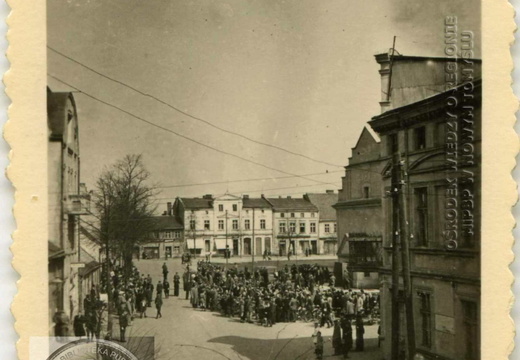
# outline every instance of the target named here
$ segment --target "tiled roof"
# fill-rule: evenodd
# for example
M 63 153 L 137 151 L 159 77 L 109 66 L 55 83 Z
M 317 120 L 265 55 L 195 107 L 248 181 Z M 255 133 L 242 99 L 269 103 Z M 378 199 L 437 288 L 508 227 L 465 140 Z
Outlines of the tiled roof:
M 157 216 L 150 219 L 153 223 L 153 228 L 155 231 L 164 230 L 181 230 L 183 229 L 183 225 L 177 220 L 175 216 L 169 216 L 166 215 L 162 216 Z
M 207 209 L 205 208 L 211 209 L 213 200 L 212 199 L 196 198 L 180 198 L 183 203 L 186 209 Z
M 270 205 L 265 199 L 261 198 L 244 198 L 243 201 L 243 208 L 268 208 L 272 207 Z
M 336 210 L 332 206 L 338 202 L 338 193 L 316 193 L 314 194 L 306 194 L 311 203 L 315 205 L 319 210 L 320 216 L 320 220 L 336 220 Z
M 272 204 L 274 211 L 313 211 L 317 212 L 318 208 L 308 201 L 302 198 L 268 198 L 267 200 Z

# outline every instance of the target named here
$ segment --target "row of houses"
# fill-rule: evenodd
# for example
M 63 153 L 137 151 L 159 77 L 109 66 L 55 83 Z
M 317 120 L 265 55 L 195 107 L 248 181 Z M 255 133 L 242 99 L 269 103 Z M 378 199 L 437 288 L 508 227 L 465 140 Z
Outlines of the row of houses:
M 452 360 L 480 358 L 480 296 L 481 132 L 481 61 L 476 59 L 436 58 L 381 54 L 376 56 L 381 78 L 381 113 L 370 120 L 352 150 L 335 207 L 337 214 L 339 248 L 338 259 L 351 273 L 355 287 L 371 286 L 381 290 L 381 336 L 384 359 L 401 359 L 412 347 L 426 359 Z M 406 335 L 409 328 L 415 329 L 413 338 Z M 407 306 L 412 309 L 412 316 L 406 313 Z M 398 311 L 392 315 L 393 305 Z
M 84 226 L 85 217 L 92 216 L 88 213 L 90 194 L 80 180 L 79 125 L 76 104 L 73 94 L 69 92 L 54 92 L 47 88 L 48 160 L 48 268 L 49 334 L 54 335 L 53 329 L 56 318 L 72 320 L 82 309 L 83 299 L 93 286 L 98 284 L 101 270 L 100 247 L 99 239 L 92 235 L 88 226 Z
M 232 256 L 261 256 L 265 254 L 286 256 L 290 253 L 296 256 L 315 254 L 336 254 L 337 234 L 335 210 L 332 206 L 337 202 L 338 194 L 330 190 L 325 193 L 315 194 L 306 194 L 301 198 L 284 197 L 268 198 L 264 196 L 253 198 L 246 195 L 241 197 L 230 194 L 219 196 L 205 195 L 199 198 L 177 197 L 173 203 L 168 203 L 166 212 L 161 216 L 153 219 L 155 229 L 151 239 L 136 250 L 136 258 L 166 258 L 179 256 L 186 252 L 198 255 L 225 255 L 226 251 Z

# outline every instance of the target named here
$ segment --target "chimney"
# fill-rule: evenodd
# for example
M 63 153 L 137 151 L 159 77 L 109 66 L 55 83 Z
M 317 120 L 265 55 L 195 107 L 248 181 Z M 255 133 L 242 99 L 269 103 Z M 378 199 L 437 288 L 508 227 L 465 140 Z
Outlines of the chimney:
M 389 53 L 385 53 L 381 54 L 375 55 L 376 60 L 380 66 L 379 72 L 381 80 L 381 100 L 379 103 L 381 107 L 381 113 L 383 113 L 390 109 L 391 109 L 391 90 L 389 95 L 388 92 L 388 88 L 390 79 L 391 71 L 391 64 L 390 57 Z
M 210 199 L 211 200 L 212 199 L 212 195 L 211 194 L 207 194 L 203 196 L 203 199 Z
M 287 196 L 287 199 L 291 199 L 291 196 Z
M 172 204 L 171 202 L 167 202 L 167 211 L 165 215 L 170 215 L 171 217 L 172 213 Z
M 279 195 L 279 199 L 283 198 L 281 197 L 283 196 Z
M 334 194 L 334 190 L 326 190 L 326 193 L 329 194 Z
M 243 195 L 243 199 L 249 199 L 249 195 L 245 194 Z

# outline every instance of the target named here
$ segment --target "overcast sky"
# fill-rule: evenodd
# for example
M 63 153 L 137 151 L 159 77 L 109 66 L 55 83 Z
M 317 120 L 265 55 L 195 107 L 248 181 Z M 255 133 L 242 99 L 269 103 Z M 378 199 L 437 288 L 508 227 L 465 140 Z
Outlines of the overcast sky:
M 287 0 L 176 1 L 164 0 L 48 0 L 48 45 L 53 48 L 98 71 L 156 97 L 190 114 L 237 133 L 333 164 L 346 165 L 350 152 L 367 121 L 379 112 L 380 83 L 375 54 L 388 51 L 396 34 L 396 49 L 403 55 L 444 56 L 444 15 L 458 15 L 460 30 L 473 30 L 477 36 L 476 56 L 480 57 L 480 0 L 409 1 L 405 0 Z M 216 185 L 163 188 L 158 198 L 158 203 L 166 203 L 168 197 L 226 193 L 258 195 L 300 194 L 340 188 L 343 168 L 323 164 L 254 143 L 218 130 L 99 76 L 48 50 L 48 67 L 49 73 L 92 95 L 154 123 L 202 143 L 282 171 L 271 170 L 207 148 L 142 122 L 79 93 L 75 95 L 79 113 L 81 165 L 81 180 L 91 189 L 103 168 L 130 153 L 141 153 L 154 181 L 164 186 L 210 182 L 230 182 Z M 236 180 L 287 176 L 287 174 L 324 174 L 308 177 L 331 184 L 325 185 L 297 177 L 245 182 L 232 182 Z M 49 85 L 53 91 L 72 90 L 49 77 Z

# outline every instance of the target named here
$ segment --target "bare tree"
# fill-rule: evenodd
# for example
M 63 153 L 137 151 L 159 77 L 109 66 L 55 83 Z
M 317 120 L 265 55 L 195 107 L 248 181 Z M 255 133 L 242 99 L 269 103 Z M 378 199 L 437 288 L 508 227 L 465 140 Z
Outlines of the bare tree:
M 97 182 L 97 187 L 94 197 L 94 204 L 99 217 L 100 227 L 100 239 L 106 244 L 113 257 L 121 258 L 126 280 L 132 271 L 132 257 L 135 247 L 148 239 L 153 227 L 152 217 L 156 209 L 152 199 L 156 194 L 156 188 L 147 184 L 151 175 L 145 168 L 142 161 L 142 155 L 127 155 L 122 159 L 104 170 Z

